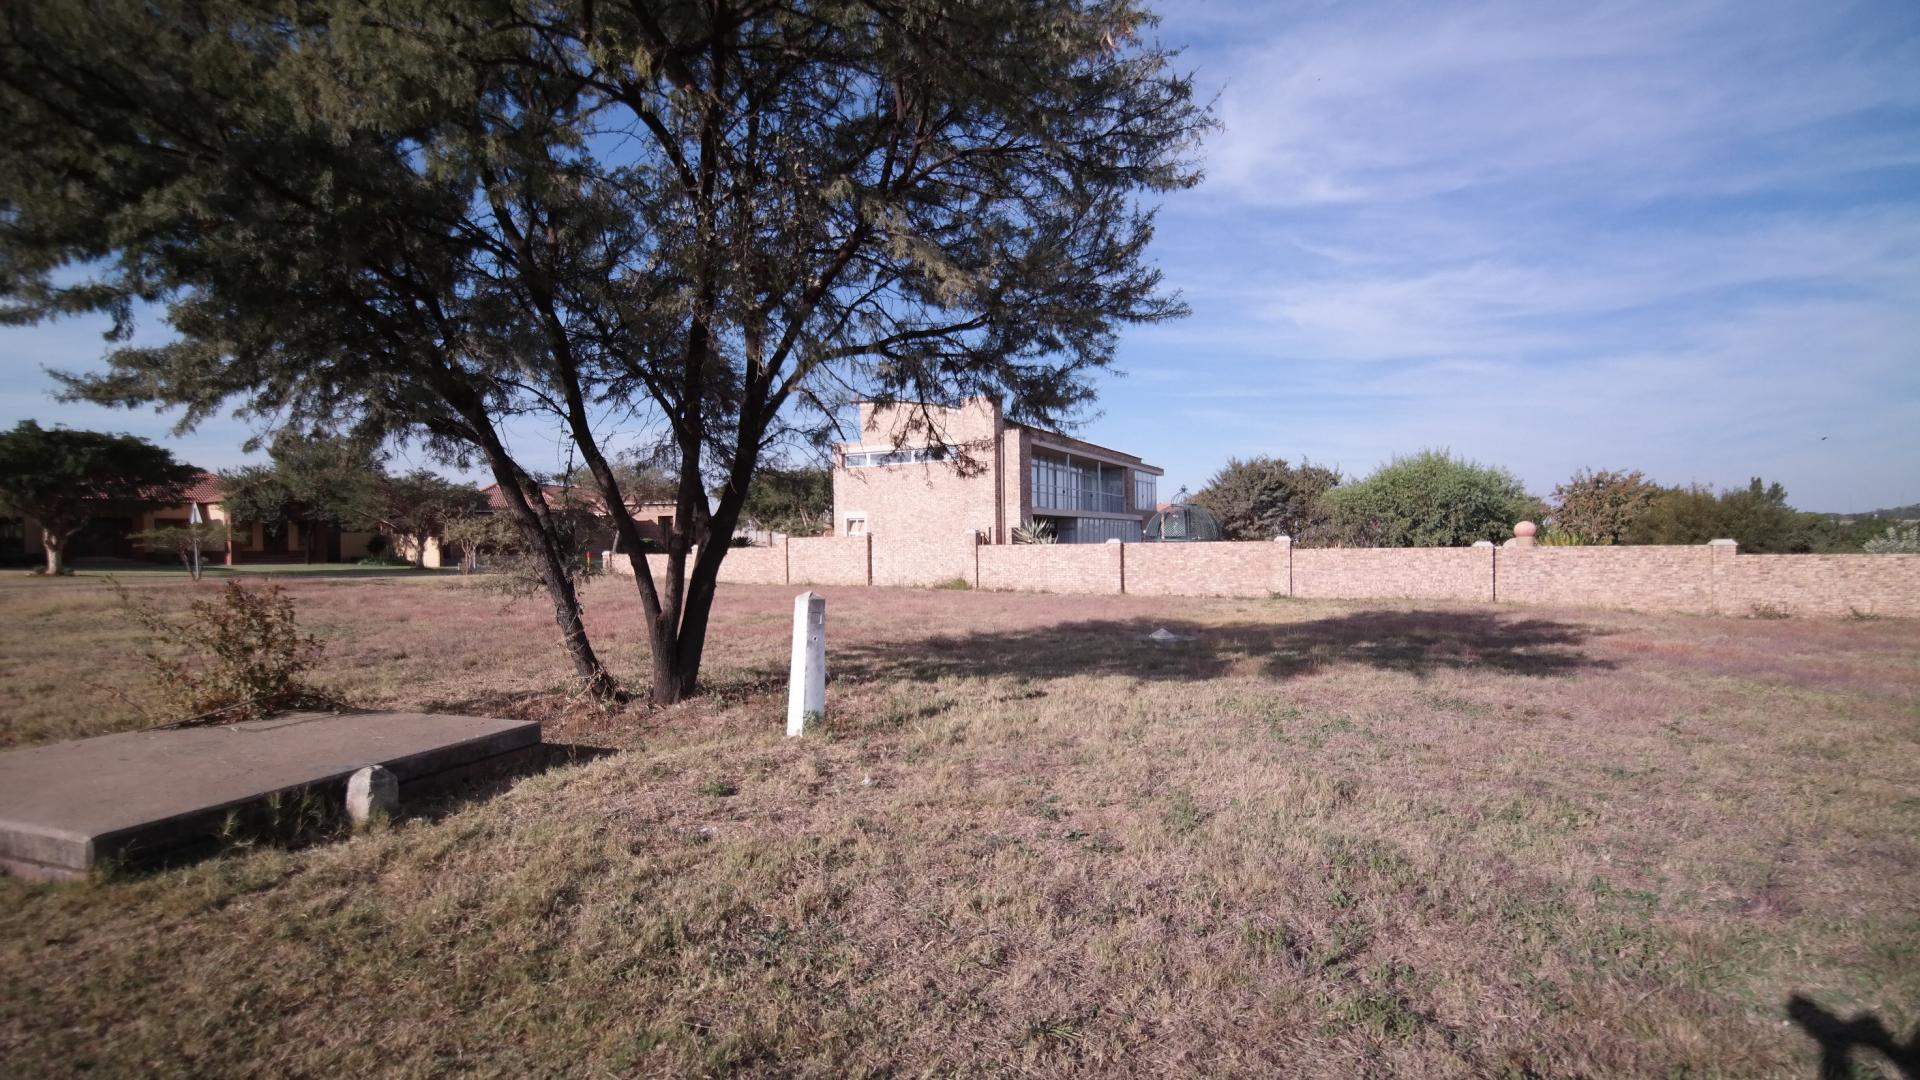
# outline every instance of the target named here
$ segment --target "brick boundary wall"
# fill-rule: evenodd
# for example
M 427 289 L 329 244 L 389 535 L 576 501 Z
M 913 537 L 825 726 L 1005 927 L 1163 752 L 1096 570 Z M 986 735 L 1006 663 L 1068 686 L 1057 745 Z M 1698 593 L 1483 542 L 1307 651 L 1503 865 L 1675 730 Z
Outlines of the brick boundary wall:
M 1291 549 L 1291 596 L 1302 598 L 1359 599 L 1417 599 L 1492 602 L 1495 598 L 1495 548 L 1330 549 Z
M 1869 615 L 1920 616 L 1920 555 L 1740 555 L 1731 557 L 1718 609 L 1729 614 L 1773 614 L 1831 616 Z
M 1504 548 L 1497 551 L 1494 600 L 1522 604 L 1618 607 L 1705 612 L 1714 610 L 1713 547 L 1700 546 L 1613 546 Z
M 959 580 L 980 589 L 1052 593 L 1434 600 L 1554 606 L 1585 606 L 1742 615 L 1873 616 L 1920 617 L 1920 555 L 1742 555 L 1730 540 L 1695 546 L 1544 547 L 1531 546 L 1401 549 L 1301 549 L 1285 541 L 1181 544 L 984 545 L 965 533 L 950 542 L 885 543 L 868 536 L 787 539 L 774 547 L 731 550 L 719 571 L 722 583 L 932 586 Z M 632 574 L 630 556 L 606 553 L 606 565 L 613 573 Z M 664 569 L 665 556 L 651 555 L 654 573 Z
M 1265 597 L 1289 595 L 1287 545 L 1283 543 L 1244 543 L 1160 544 L 1137 543 L 1112 546 L 1123 548 L 1124 592 L 1137 595 Z
M 786 542 L 788 563 L 789 581 L 823 585 L 869 585 L 873 583 L 872 537 L 868 535 L 843 537 L 788 538 Z
M 776 546 L 742 548 L 729 551 L 719 567 L 718 580 L 723 582 L 757 584 L 785 584 L 790 580 L 789 549 L 785 543 Z
M 1124 592 L 1124 552 L 1129 545 L 1113 543 L 1066 545 L 984 545 L 977 550 L 978 579 L 975 586 L 987 590 L 1098 594 L 1118 594 Z
M 913 543 L 873 543 L 872 548 L 872 584 L 880 586 L 926 587 L 964 581 L 969 586 L 977 585 L 978 574 L 978 541 L 974 533 L 965 530 L 955 533 L 951 540 Z

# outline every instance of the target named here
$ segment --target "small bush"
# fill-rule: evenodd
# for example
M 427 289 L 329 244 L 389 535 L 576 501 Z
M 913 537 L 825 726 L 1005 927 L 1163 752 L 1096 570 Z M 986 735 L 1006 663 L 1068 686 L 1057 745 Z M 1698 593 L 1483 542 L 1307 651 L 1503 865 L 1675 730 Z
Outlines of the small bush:
M 1863 550 L 1870 554 L 1920 554 L 1920 526 L 1906 527 L 1893 526 L 1888 528 L 1884 535 L 1864 542 Z
M 1557 524 L 1550 524 L 1546 529 L 1538 533 L 1536 540 L 1537 546 L 1558 547 L 1590 546 L 1591 542 L 1585 535 L 1571 531 Z
M 934 585 L 934 588 L 943 590 L 966 591 L 972 588 L 971 583 L 962 577 L 955 577 Z
M 1051 545 L 1057 543 L 1053 522 L 1037 519 L 1029 519 L 1012 529 L 1012 543 L 1023 545 Z
M 410 560 L 399 556 L 389 550 L 374 550 L 370 544 L 368 554 L 357 560 L 358 565 L 380 567 L 408 567 L 414 565 Z
M 215 598 L 192 600 L 184 619 L 162 612 L 151 600 L 135 598 L 121 586 L 121 602 L 135 622 L 152 637 L 143 657 L 160 703 L 161 718 L 176 723 L 217 723 L 259 718 L 279 709 L 328 703 L 327 697 L 305 683 L 302 677 L 318 663 L 324 650 L 316 637 L 300 632 L 292 599 L 275 583 L 249 588 L 230 580 Z

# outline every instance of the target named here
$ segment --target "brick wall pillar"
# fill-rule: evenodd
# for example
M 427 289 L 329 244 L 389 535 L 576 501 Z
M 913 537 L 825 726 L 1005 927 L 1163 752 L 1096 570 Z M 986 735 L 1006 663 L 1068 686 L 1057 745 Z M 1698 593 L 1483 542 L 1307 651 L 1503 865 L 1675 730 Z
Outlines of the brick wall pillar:
M 1270 591 L 1275 595 L 1291 598 L 1293 594 L 1292 579 L 1292 550 L 1293 542 L 1291 537 L 1283 534 L 1276 537 L 1274 541 L 1279 550 L 1274 581 Z
M 979 588 L 979 547 L 982 541 L 980 531 L 969 527 L 963 532 L 962 545 L 963 556 L 959 568 L 961 577 L 973 588 Z
M 873 563 L 872 550 L 873 536 L 870 532 L 862 535 L 863 542 L 864 574 L 864 584 L 871 587 L 873 583 Z
M 1110 539 L 1105 542 L 1105 547 L 1112 553 L 1114 572 L 1118 592 L 1124 594 L 1126 590 L 1125 569 L 1125 543 L 1118 539 Z
M 1712 609 L 1717 612 L 1730 613 L 1737 607 L 1733 579 L 1733 564 L 1738 552 L 1737 541 L 1733 539 L 1714 539 L 1707 544 L 1709 560 L 1709 591 Z
M 1471 545 L 1475 549 L 1485 549 L 1487 557 L 1486 587 L 1484 599 L 1490 603 L 1498 600 L 1498 550 L 1491 540 L 1480 540 Z

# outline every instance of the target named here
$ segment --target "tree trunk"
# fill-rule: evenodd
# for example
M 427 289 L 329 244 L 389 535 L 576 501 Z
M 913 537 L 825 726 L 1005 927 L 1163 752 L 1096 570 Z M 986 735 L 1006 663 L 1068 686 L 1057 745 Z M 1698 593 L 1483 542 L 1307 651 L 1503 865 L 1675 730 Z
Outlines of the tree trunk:
M 46 561 L 45 572 L 48 576 L 57 576 L 65 573 L 64 547 L 67 537 L 57 535 L 53 531 L 42 529 L 42 542 Z
M 555 620 L 562 632 L 564 642 L 577 674 L 583 681 L 586 692 L 596 700 L 615 701 L 623 697 L 616 681 L 598 660 L 586 632 L 576 590 L 557 560 L 544 556 L 541 560 L 541 574 L 553 604 Z
M 625 698 L 618 684 L 597 658 L 586 631 L 576 590 L 564 564 L 567 554 L 556 549 L 544 518 L 544 501 L 537 510 L 529 499 L 538 495 L 521 486 L 522 474 L 490 427 L 475 423 L 484 438 L 482 443 L 508 509 L 536 559 L 538 571 L 553 606 L 555 620 L 562 633 L 564 644 L 588 695 L 599 701 L 619 701 Z

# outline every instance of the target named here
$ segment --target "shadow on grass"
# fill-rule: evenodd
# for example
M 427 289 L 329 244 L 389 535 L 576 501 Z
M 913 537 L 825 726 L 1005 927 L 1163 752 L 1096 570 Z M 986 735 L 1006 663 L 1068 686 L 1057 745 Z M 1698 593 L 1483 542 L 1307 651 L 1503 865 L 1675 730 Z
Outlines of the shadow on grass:
M 466 806 L 496 797 L 527 778 L 564 768 L 585 764 L 621 752 L 612 748 L 584 744 L 543 742 L 507 764 L 481 768 L 469 773 L 436 778 L 411 796 L 403 786 L 399 818 L 437 820 Z
M 1855 1050 L 1875 1051 L 1891 1063 L 1905 1080 L 1920 1080 L 1920 1028 L 1916 1030 L 1904 1045 L 1898 1043 L 1878 1015 L 1858 1014 L 1846 1021 L 1806 997 L 1796 994 L 1790 999 L 1786 1010 L 1787 1016 L 1821 1047 L 1820 1080 L 1839 1080 L 1866 1075 L 1870 1058 L 1865 1054 L 1856 1062 Z
M 301 580 L 459 577 L 459 571 L 454 568 L 364 565 L 353 563 L 243 563 L 233 566 L 205 565 L 202 580 L 222 581 L 232 578 L 246 580 L 275 576 Z M 179 562 L 164 562 L 90 557 L 73 560 L 71 578 L 82 580 L 97 579 L 112 576 L 134 583 L 192 580 L 189 573 Z
M 347 839 L 356 832 L 345 811 L 345 779 L 275 793 L 208 817 L 197 826 L 188 826 L 161 847 L 124 849 L 99 865 L 98 874 L 107 880 L 131 880 L 200 861 L 268 847 L 291 851 Z M 543 742 L 516 752 L 440 773 L 401 785 L 401 800 L 394 821 L 443 819 L 463 808 L 492 799 L 528 777 L 597 760 L 620 751 L 596 746 Z
M 945 676 L 1014 676 L 1053 678 L 1082 674 L 1125 675 L 1154 680 L 1197 681 L 1219 677 L 1251 664 L 1271 679 L 1286 680 L 1341 666 L 1361 666 L 1424 678 L 1441 671 L 1466 670 L 1545 678 L 1616 667 L 1612 661 L 1590 657 L 1579 648 L 1597 632 L 1590 628 L 1541 618 L 1516 618 L 1480 611 L 1365 611 L 1299 623 L 1206 625 L 1170 618 L 1083 621 L 1031 629 L 899 642 L 861 643 L 830 650 L 829 664 L 834 674 L 868 678 L 930 679 Z M 1162 627 L 1179 639 L 1168 642 L 1151 641 L 1147 636 Z

